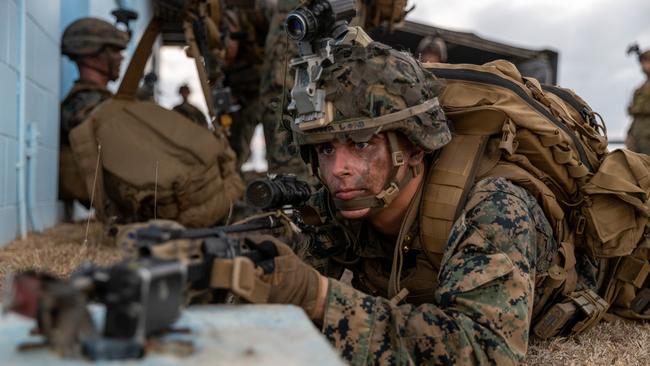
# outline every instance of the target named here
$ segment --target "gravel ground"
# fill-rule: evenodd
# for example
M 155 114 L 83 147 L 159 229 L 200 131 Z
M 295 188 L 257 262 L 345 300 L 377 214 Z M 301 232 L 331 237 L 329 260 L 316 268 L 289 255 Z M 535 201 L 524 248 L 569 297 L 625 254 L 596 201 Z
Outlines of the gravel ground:
M 104 265 L 116 262 L 121 258 L 120 251 L 105 234 L 101 224 L 91 221 L 86 234 L 86 223 L 61 224 L 41 234 L 30 234 L 27 239 L 14 241 L 0 249 L 0 281 L 10 272 L 27 269 L 43 270 L 59 276 L 67 276 L 74 269 L 86 261 Z M 561 365 L 565 366 L 582 365 L 650 365 L 650 323 L 617 322 L 603 322 L 590 331 L 577 337 L 568 338 L 558 338 L 548 341 L 532 340 L 525 365 Z

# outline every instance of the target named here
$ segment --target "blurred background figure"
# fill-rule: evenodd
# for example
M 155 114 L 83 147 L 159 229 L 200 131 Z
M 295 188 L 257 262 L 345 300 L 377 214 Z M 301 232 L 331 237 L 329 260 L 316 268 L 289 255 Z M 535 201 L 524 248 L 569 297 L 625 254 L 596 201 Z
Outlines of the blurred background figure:
M 437 63 L 441 62 L 443 63 L 447 61 L 447 47 L 444 40 L 440 37 L 428 36 L 421 40 L 417 48 L 419 60 L 424 63 Z
M 111 24 L 98 18 L 86 17 L 77 20 L 69 25 L 63 33 L 61 44 L 61 52 L 74 62 L 78 69 L 79 77 L 61 104 L 60 115 L 59 191 L 59 197 L 64 203 L 66 220 L 72 220 L 73 201 L 77 200 L 85 206 L 90 208 L 90 198 L 83 180 L 73 157 L 69 139 L 69 134 L 71 130 L 81 124 L 86 119 L 96 106 L 107 99 L 112 97 L 112 93 L 107 89 L 108 82 L 118 80 L 120 73 L 120 69 L 123 58 L 122 52 L 127 46 L 129 39 L 127 32 L 121 31 Z
M 149 72 L 143 77 L 143 81 L 136 93 L 136 97 L 138 100 L 156 102 L 155 97 L 156 83 L 157 85 L 158 77 L 155 72 Z
M 173 110 L 180 113 L 195 123 L 204 127 L 208 128 L 208 123 L 206 118 L 204 114 L 195 106 L 191 104 L 188 100 L 188 98 L 191 92 L 189 86 L 186 84 L 182 84 L 177 91 L 182 98 L 182 102 L 174 107 Z
M 642 85 L 634 91 L 633 97 L 631 103 L 628 108 L 628 112 L 633 119 L 625 142 L 628 148 L 634 151 L 650 155 L 650 48 L 644 52 L 640 51 L 638 45 L 634 45 L 628 49 L 628 53 L 637 53 L 642 71 L 645 75 L 646 79 Z

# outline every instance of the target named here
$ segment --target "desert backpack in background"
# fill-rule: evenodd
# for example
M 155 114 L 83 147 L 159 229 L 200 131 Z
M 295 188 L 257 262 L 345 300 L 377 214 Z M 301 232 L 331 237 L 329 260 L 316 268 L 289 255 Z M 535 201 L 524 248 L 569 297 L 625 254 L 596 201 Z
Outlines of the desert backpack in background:
M 153 43 L 159 32 L 159 26 L 155 20 L 150 23 L 137 48 L 115 97 L 99 105 L 83 123 L 71 131 L 70 140 L 75 160 L 80 168 L 98 216 L 103 221 L 109 220 L 121 223 L 144 221 L 154 218 L 174 220 L 188 227 L 202 227 L 214 225 L 226 217 L 233 203 L 240 198 L 243 191 L 243 184 L 236 168 L 236 158 L 225 137 L 218 127 L 213 133 L 195 124 L 175 111 L 168 110 L 152 102 L 135 100 L 135 93 Z

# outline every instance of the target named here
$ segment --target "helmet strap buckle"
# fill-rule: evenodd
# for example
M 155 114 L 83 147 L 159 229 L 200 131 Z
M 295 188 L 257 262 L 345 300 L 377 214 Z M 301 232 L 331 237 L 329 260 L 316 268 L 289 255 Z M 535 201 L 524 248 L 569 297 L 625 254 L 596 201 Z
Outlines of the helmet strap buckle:
M 399 194 L 400 188 L 397 183 L 393 181 L 388 187 L 376 195 L 376 197 L 379 201 L 383 203 L 383 207 L 387 207 L 397 196 Z
M 397 167 L 401 166 L 405 164 L 406 160 L 402 151 L 395 151 L 391 154 L 393 166 Z

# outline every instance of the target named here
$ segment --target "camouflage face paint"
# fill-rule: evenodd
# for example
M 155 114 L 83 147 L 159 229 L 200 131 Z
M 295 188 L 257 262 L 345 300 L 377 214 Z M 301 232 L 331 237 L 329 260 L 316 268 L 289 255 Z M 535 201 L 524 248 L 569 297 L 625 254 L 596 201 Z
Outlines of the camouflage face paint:
M 324 143 L 317 146 L 318 160 L 322 179 L 332 195 L 340 200 L 349 200 L 360 197 L 378 194 L 383 188 L 392 166 L 386 135 L 382 134 L 373 136 L 368 142 L 355 142 L 351 140 L 341 141 L 336 140 L 328 143 Z M 349 217 L 352 218 L 360 218 L 366 215 L 369 210 L 365 209 L 357 213 L 360 217 Z

